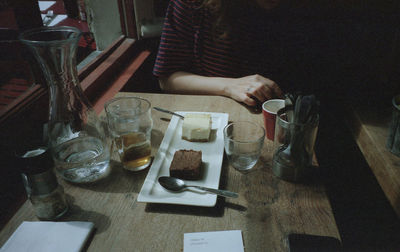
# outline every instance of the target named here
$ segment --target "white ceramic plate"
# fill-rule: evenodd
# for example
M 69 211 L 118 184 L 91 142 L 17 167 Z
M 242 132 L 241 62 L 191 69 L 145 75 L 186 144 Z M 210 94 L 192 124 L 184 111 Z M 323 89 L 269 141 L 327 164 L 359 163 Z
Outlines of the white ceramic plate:
M 209 142 L 191 142 L 181 139 L 181 132 L 183 120 L 179 119 L 177 116 L 173 116 L 165 133 L 164 137 L 147 175 L 138 197 L 138 202 L 161 203 L 189 205 L 210 207 L 215 206 L 217 195 L 188 190 L 181 192 L 171 192 L 163 188 L 158 182 L 159 176 L 169 176 L 169 168 L 175 151 L 182 149 L 190 149 L 198 151 L 202 151 L 203 171 L 203 175 L 201 180 L 191 181 L 185 181 L 189 184 L 203 186 L 217 189 L 219 185 L 224 149 L 224 144 L 223 129 L 228 122 L 228 114 L 224 113 L 200 112 L 210 114 L 212 118 L 212 130 Z M 187 113 L 201 113 L 199 112 L 178 112 L 176 113 L 184 115 Z

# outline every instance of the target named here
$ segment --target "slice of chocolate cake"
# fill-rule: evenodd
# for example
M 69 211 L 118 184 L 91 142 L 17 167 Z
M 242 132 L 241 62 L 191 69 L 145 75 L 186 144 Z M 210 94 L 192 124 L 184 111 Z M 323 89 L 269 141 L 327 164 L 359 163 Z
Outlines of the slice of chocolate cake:
M 202 151 L 186 150 L 179 150 L 174 153 L 173 159 L 170 168 L 170 176 L 182 179 L 191 180 L 197 180 L 201 178 Z

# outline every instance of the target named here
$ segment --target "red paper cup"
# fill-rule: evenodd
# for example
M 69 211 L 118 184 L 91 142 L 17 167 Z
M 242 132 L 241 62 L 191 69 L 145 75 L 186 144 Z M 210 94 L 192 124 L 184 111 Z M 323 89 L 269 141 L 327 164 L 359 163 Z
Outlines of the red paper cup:
M 285 106 L 285 101 L 282 99 L 272 99 L 263 103 L 262 107 L 263 111 L 264 123 L 266 130 L 266 135 L 268 139 L 273 141 L 274 139 L 275 128 L 276 118 L 277 111 Z

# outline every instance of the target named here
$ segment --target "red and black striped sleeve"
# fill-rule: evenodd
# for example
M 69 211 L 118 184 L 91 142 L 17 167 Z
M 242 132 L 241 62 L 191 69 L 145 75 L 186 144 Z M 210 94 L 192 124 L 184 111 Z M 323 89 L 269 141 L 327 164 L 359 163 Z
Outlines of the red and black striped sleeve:
M 160 41 L 158 52 L 153 70 L 153 74 L 158 77 L 167 76 L 177 71 L 190 71 L 191 66 L 193 65 L 194 32 L 193 15 L 196 7 L 194 0 L 171 0 L 167 9 Z

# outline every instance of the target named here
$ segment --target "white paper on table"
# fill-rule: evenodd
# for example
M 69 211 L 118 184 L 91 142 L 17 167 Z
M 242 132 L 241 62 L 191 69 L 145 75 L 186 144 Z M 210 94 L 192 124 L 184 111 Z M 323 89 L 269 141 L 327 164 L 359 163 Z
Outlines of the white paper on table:
M 40 11 L 44 11 L 46 10 L 56 3 L 56 1 L 38 1 Z
M 0 250 L 0 252 L 23 252 L 27 251 L 32 252 L 64 252 L 81 251 L 95 225 L 91 222 L 82 222 L 78 221 L 64 222 L 56 222 L 38 221 L 36 222 L 23 222 L 6 242 Z
M 241 230 L 230 230 L 228 231 L 202 232 L 192 233 L 184 233 L 184 252 L 244 252 L 243 240 Z
M 55 15 L 55 18 L 47 25 L 50 26 L 54 26 L 64 20 L 67 19 L 68 16 L 63 14 L 58 14 L 60 15 Z

